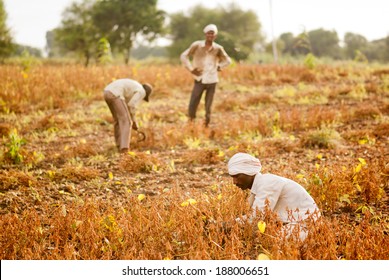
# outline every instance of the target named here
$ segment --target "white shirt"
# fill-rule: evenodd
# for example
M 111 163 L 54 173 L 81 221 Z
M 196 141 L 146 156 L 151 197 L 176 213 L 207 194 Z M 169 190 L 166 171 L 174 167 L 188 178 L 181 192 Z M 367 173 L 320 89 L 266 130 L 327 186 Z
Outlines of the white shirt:
M 143 100 L 146 95 L 146 93 L 142 85 L 138 82 L 134 80 L 130 79 L 118 79 L 107 85 L 104 90 L 109 91 L 113 94 L 126 102 L 132 121 L 136 122 L 135 114 L 138 104 Z
M 180 57 L 181 61 L 188 70 L 192 71 L 196 68 L 202 70 L 202 74 L 198 76 L 193 75 L 195 80 L 200 81 L 204 84 L 210 84 L 218 82 L 218 67 L 222 68 L 227 66 L 231 63 L 231 59 L 227 54 L 222 46 L 214 42 L 213 42 L 211 47 L 207 51 L 205 44 L 205 40 L 193 42 L 191 46 L 182 53 Z M 190 61 L 190 57 L 192 57 L 192 62 Z
M 254 200 L 251 205 L 253 210 L 264 210 L 266 206 L 266 200 L 269 200 L 269 206 L 272 211 L 277 213 L 281 221 L 285 223 L 298 222 L 306 219 L 309 215 L 314 213 L 316 210 L 319 215 L 319 210 L 314 200 L 303 187 L 294 181 L 283 177 L 271 174 L 263 174 L 259 173 L 255 176 L 251 191 L 252 195 L 254 196 Z

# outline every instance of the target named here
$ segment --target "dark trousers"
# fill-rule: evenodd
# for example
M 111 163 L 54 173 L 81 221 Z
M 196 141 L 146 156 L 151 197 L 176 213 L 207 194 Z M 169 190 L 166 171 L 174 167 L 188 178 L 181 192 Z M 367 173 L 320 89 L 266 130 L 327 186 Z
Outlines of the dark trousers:
M 188 113 L 190 119 L 193 120 L 196 118 L 196 113 L 197 109 L 202 97 L 203 92 L 206 91 L 205 100 L 205 125 L 208 125 L 210 123 L 211 109 L 214 96 L 216 87 L 216 83 L 210 84 L 204 84 L 200 82 L 195 80 L 189 104 Z
M 132 121 L 131 123 L 129 112 L 126 104 L 121 98 L 117 97 L 108 91 L 104 91 L 104 98 L 110 110 L 114 120 L 114 131 L 115 143 L 119 150 L 130 147 L 131 129 Z

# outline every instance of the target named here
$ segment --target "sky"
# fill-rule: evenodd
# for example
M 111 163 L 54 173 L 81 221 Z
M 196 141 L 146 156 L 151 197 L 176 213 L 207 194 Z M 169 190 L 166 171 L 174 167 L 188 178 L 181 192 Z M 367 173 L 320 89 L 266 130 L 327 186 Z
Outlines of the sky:
M 331 31 L 336 30 L 341 41 L 346 32 L 352 32 L 362 35 L 370 41 L 383 38 L 389 35 L 389 0 L 223 0 L 158 0 L 158 8 L 169 13 L 188 12 L 191 7 L 200 4 L 207 8 L 224 7 L 231 3 L 235 3 L 245 11 L 252 10 L 257 14 L 262 27 L 262 32 L 268 42 L 274 37 L 286 32 L 290 32 L 296 35 L 304 31 L 308 31 L 320 28 Z M 16 43 L 32 46 L 43 50 L 46 44 L 46 32 L 59 26 L 63 10 L 76 0 L 3 0 L 8 17 L 7 22 Z

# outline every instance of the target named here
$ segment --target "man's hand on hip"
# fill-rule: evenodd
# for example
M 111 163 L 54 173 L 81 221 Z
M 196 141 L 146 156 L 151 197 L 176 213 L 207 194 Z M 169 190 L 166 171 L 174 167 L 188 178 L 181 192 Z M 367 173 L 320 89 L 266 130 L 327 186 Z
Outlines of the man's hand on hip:
M 194 75 L 199 76 L 201 75 L 203 71 L 201 69 L 197 68 L 194 69 L 190 72 Z

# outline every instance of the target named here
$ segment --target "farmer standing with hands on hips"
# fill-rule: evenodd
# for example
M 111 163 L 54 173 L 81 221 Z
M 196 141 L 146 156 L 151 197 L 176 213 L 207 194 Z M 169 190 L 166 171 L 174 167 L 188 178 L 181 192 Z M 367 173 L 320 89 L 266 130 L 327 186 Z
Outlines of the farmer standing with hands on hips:
M 295 181 L 279 176 L 272 174 L 261 174 L 261 162 L 257 158 L 245 153 L 238 153 L 231 157 L 228 163 L 228 170 L 229 174 L 233 179 L 234 184 L 243 190 L 250 189 L 250 195 L 248 201 L 253 211 L 259 210 L 261 211 L 265 210 L 267 202 L 271 211 L 275 212 L 283 223 L 282 231 L 289 237 L 295 230 L 299 232 L 299 236 L 300 240 L 304 240 L 308 234 L 308 230 L 305 226 L 304 221 L 310 217 L 315 220 L 320 216 L 320 212 L 315 202 L 305 189 Z
M 104 98 L 112 114 L 114 121 L 114 135 L 117 148 L 122 153 L 127 153 L 130 147 L 131 129 L 138 130 L 138 126 L 136 118 L 136 111 L 137 107 L 142 100 L 149 101 L 149 98 L 152 92 L 152 86 L 146 83 L 142 84 L 132 79 L 118 79 L 107 85 L 104 90 Z
M 203 30 L 206 40 L 196 41 L 187 49 L 181 54 L 180 58 L 183 64 L 192 74 L 194 78 L 194 84 L 191 95 L 188 112 L 190 120 L 193 121 L 196 117 L 196 112 L 204 90 L 206 91 L 205 100 L 205 124 L 206 128 L 210 124 L 211 108 L 218 78 L 218 72 L 224 67 L 228 66 L 232 61 L 222 46 L 214 42 L 217 36 L 218 31 L 217 26 L 213 24 L 208 24 Z

